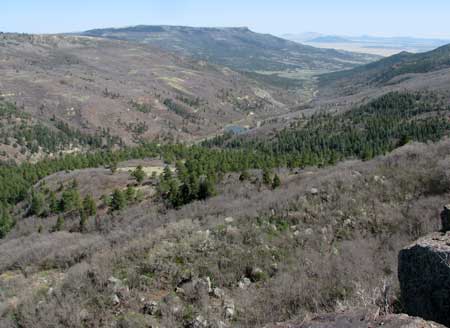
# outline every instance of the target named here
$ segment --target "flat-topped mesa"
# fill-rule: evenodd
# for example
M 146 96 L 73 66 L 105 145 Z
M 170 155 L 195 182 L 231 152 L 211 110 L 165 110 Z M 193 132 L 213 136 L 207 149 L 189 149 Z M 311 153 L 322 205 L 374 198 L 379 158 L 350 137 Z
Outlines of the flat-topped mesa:
M 414 316 L 418 316 L 428 320 L 432 320 L 450 327 L 450 232 L 436 232 L 420 239 L 410 246 L 404 249 L 399 253 L 398 266 L 398 275 L 401 291 L 401 296 L 406 314 Z M 445 231 L 448 227 L 447 222 L 444 226 Z M 448 208 L 444 212 L 448 215 Z

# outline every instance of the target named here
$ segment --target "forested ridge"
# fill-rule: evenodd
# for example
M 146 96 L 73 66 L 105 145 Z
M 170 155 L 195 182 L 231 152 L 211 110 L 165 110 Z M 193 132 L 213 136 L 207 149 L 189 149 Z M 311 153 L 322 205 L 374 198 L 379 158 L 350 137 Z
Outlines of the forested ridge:
M 450 108 L 443 100 L 433 93 L 402 93 L 394 92 L 383 96 L 359 107 L 353 109 L 343 114 L 318 114 L 292 128 L 288 128 L 276 134 L 273 138 L 265 139 L 257 138 L 249 139 L 244 136 L 234 138 L 229 134 L 206 141 L 202 144 L 208 147 L 243 148 L 257 150 L 275 157 L 284 159 L 287 166 L 294 167 L 309 165 L 320 165 L 333 164 L 337 161 L 349 158 L 370 159 L 378 155 L 387 153 L 411 140 L 426 142 L 438 140 L 450 132 L 450 123 L 448 115 Z
M 449 107 L 435 94 L 391 93 L 343 114 L 335 115 L 318 115 L 305 122 L 301 122 L 296 126 L 279 132 L 274 138 L 250 140 L 244 137 L 232 138 L 229 134 L 209 140 L 198 146 L 189 146 L 178 144 L 161 145 L 154 143 L 143 144 L 133 148 L 126 148 L 115 151 L 108 150 L 68 155 L 52 159 L 45 159 L 34 164 L 9 165 L 5 164 L 0 167 L 0 199 L 4 215 L 8 216 L 8 208 L 25 199 L 29 193 L 32 186 L 41 179 L 55 172 L 112 165 L 121 161 L 150 157 L 160 157 L 167 163 L 175 164 L 176 171 L 174 175 L 167 169 L 159 180 L 158 192 L 170 207 L 178 207 L 194 200 L 207 198 L 215 194 L 215 185 L 225 172 L 241 172 L 244 180 L 246 170 L 256 168 L 268 170 L 277 167 L 301 167 L 311 165 L 329 165 L 348 158 L 358 158 L 366 160 L 388 152 L 412 140 L 421 141 L 436 141 L 449 133 L 450 127 L 448 116 Z M 273 185 L 277 186 L 280 182 L 274 181 Z M 268 178 L 267 185 L 272 183 Z
M 122 144 L 119 138 L 111 136 L 108 131 L 104 130 L 91 135 L 72 128 L 66 123 L 53 118 L 51 120 L 52 125 L 42 123 L 32 119 L 32 116 L 22 111 L 14 104 L 0 101 L 0 139 L 3 144 L 12 146 L 19 149 L 22 154 L 30 153 L 33 154 L 40 152 L 47 154 L 54 153 L 67 149 L 69 147 L 82 147 L 90 149 L 98 149 L 103 146 L 110 147 L 116 144 Z

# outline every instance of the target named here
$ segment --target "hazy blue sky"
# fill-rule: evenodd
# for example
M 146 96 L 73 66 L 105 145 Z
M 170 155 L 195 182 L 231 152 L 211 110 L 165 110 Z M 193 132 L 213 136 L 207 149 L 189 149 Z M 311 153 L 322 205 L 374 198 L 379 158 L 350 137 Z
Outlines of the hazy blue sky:
M 125 1 L 105 0 L 1 0 L 0 13 L 0 31 L 44 33 L 78 31 L 98 27 L 116 27 L 140 24 L 159 24 L 205 26 L 247 26 L 256 31 L 278 34 L 311 31 L 333 34 L 359 35 L 361 34 L 405 36 L 450 37 L 450 0 L 294 0 L 153 0 L 129 0 Z

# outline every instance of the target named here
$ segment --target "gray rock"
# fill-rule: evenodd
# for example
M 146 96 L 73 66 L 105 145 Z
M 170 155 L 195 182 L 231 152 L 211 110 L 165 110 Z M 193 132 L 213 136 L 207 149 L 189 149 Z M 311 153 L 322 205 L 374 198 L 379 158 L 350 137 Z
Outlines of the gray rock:
M 113 294 L 111 297 L 111 301 L 113 305 L 119 305 L 120 303 L 120 299 L 118 295 L 117 294 Z
M 192 323 L 192 327 L 195 328 L 207 328 L 208 326 L 208 321 L 204 319 L 204 317 L 202 315 L 198 315 L 193 321 Z
M 128 297 L 130 293 L 128 286 L 125 285 L 121 280 L 114 277 L 110 277 L 108 280 L 108 282 L 110 286 L 113 291 L 119 298 L 124 299 Z
M 250 275 L 250 279 L 255 282 L 263 280 L 265 276 L 265 274 L 263 270 L 257 267 L 256 267 L 252 269 Z
M 419 240 L 409 247 L 405 248 L 399 253 L 398 276 L 400 284 L 402 301 L 405 308 L 405 312 L 413 316 L 418 316 L 428 320 L 432 320 L 450 327 L 450 234 L 435 233 L 427 236 Z
M 251 284 L 251 280 L 249 278 L 245 277 L 243 277 L 238 283 L 238 287 L 241 289 L 247 289 Z
M 319 190 L 316 188 L 312 188 L 310 191 L 311 195 L 318 195 L 319 194 Z
M 309 236 L 314 234 L 314 232 L 312 228 L 308 228 L 304 231 L 304 235 L 305 235 Z
M 225 292 L 221 289 L 216 287 L 216 288 L 213 289 L 212 294 L 215 297 L 219 299 L 221 299 L 225 296 Z
M 235 306 L 233 300 L 229 299 L 228 299 L 224 301 L 225 318 L 228 320 L 232 320 L 234 318 L 235 314 Z
M 232 217 L 227 217 L 226 219 L 225 217 L 225 222 L 229 224 L 234 222 L 234 218 Z
M 84 321 L 88 319 L 89 317 L 89 313 L 86 309 L 82 309 L 79 313 L 79 318 L 80 316 L 81 321 Z
M 179 295 L 183 295 L 184 296 L 186 294 L 184 288 L 178 287 L 175 288 L 175 293 Z
M 441 213 L 442 231 L 445 232 L 450 231 L 450 204 L 449 204 L 447 205 L 446 205 Z
M 410 317 L 403 314 L 394 314 L 383 316 L 378 315 L 377 311 L 372 312 L 365 310 L 348 313 L 337 313 L 321 315 L 305 322 L 299 323 L 292 322 L 290 323 L 281 323 L 264 327 L 265 328 L 369 328 L 375 327 L 392 328 L 445 328 L 444 326 L 418 318 Z
M 193 285 L 195 289 L 206 294 L 208 294 L 212 293 L 212 286 L 211 281 L 209 277 L 207 277 L 203 278 L 196 279 L 193 281 Z
M 145 314 L 151 315 L 155 315 L 159 313 L 160 310 L 159 307 L 158 303 L 153 301 L 145 304 L 144 305 L 142 312 Z

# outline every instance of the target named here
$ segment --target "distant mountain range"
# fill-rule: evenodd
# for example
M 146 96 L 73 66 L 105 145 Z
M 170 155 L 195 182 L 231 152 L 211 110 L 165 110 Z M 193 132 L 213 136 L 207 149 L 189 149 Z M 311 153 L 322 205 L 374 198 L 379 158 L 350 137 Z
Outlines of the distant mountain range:
M 446 44 L 450 43 L 450 40 L 443 39 L 404 37 L 380 37 L 364 35 L 359 36 L 324 35 L 317 33 L 309 32 L 296 35 L 290 34 L 283 35 L 283 38 L 317 47 L 326 48 L 333 48 L 351 51 L 358 51 L 382 55 L 390 55 L 398 53 L 402 51 L 415 52 L 424 52 L 429 51 Z
M 98 29 L 82 32 L 80 35 L 132 41 L 157 46 L 167 51 L 229 67 L 235 70 L 255 72 L 276 72 L 292 70 L 332 71 L 347 69 L 376 60 L 377 56 L 326 49 L 320 49 L 305 45 L 267 34 L 256 33 L 244 27 L 232 28 L 207 28 L 176 26 L 148 26 L 143 25 L 131 27 Z

